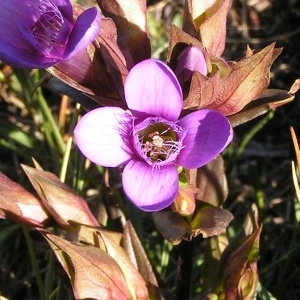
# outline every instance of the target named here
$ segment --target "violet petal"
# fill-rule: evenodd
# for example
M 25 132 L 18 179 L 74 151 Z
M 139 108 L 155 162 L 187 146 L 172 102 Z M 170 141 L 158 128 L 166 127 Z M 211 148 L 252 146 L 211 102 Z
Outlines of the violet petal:
M 78 17 L 74 26 L 70 34 L 69 38 L 64 55 L 64 59 L 67 59 L 73 56 L 77 53 L 84 49 L 92 42 L 93 42 L 99 33 L 101 20 L 100 14 L 99 10 L 94 7 L 86 10 Z
M 133 159 L 125 167 L 123 172 L 122 181 L 124 190 L 129 199 L 140 209 L 146 211 L 158 211 L 172 204 L 177 194 L 179 185 L 177 169 L 175 165 L 169 165 L 158 168 L 153 168 L 145 162 Z
M 128 107 L 135 117 L 143 119 L 153 116 L 160 117 L 170 121 L 176 121 L 180 114 L 183 104 L 182 90 L 174 73 L 166 64 L 154 59 L 147 59 L 135 65 L 130 71 L 125 82 L 125 96 Z
M 204 165 L 216 157 L 231 141 L 233 137 L 233 133 L 232 128 L 228 120 L 221 113 L 211 110 L 205 110 L 207 109 L 193 112 L 179 120 L 178 125 L 187 130 L 187 134 L 183 142 L 184 147 L 178 156 L 177 162 L 178 164 L 187 168 L 198 168 Z
M 96 164 L 107 167 L 115 167 L 125 163 L 130 160 L 133 154 L 131 148 L 131 141 L 130 141 L 132 129 L 132 116 L 121 108 L 115 107 L 103 107 L 91 111 L 84 115 L 77 124 L 77 125 L 74 131 L 74 137 L 77 144 L 82 153 L 90 160 Z
M 208 71 L 206 61 L 204 56 L 201 50 L 194 46 L 190 46 L 186 48 L 185 48 L 179 56 L 178 61 L 175 72 L 175 73 L 179 79 L 180 77 L 184 82 L 189 80 L 191 77 L 194 71 L 200 72 L 202 75 L 206 76 Z

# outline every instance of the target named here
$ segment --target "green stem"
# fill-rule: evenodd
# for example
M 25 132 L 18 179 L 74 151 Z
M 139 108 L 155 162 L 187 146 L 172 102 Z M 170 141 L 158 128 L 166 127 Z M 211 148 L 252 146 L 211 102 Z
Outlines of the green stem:
M 245 149 L 246 146 L 254 136 L 254 135 L 262 129 L 268 122 L 268 121 L 272 119 L 275 113 L 274 109 L 273 111 L 271 111 L 261 120 L 251 129 L 243 140 L 237 152 L 237 157 L 238 159 Z
M 31 262 L 36 278 L 40 296 L 40 300 L 46 300 L 45 291 L 41 275 L 37 260 L 33 246 L 32 239 L 30 238 L 29 231 L 27 227 L 23 225 L 24 226 L 22 226 L 26 241 L 30 256 Z
M 43 114 L 49 123 L 52 129 L 52 133 L 56 142 L 58 146 L 60 154 L 65 152 L 65 144 L 62 137 L 58 127 L 54 119 L 51 111 L 43 95 L 42 94 L 40 89 L 37 89 L 36 94 L 37 92 L 37 100 L 41 109 Z

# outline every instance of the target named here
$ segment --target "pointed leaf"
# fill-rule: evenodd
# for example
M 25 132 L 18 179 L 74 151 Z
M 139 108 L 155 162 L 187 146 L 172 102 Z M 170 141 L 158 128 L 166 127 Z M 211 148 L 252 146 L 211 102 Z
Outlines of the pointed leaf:
M 133 266 L 124 249 L 118 244 L 115 241 L 107 231 L 101 231 L 101 236 L 105 244 L 106 250 L 109 255 L 115 260 L 121 269 L 125 277 L 126 282 L 132 296 L 137 299 L 148 299 L 148 292 L 146 287 L 146 283 L 137 269 Z
M 77 244 L 74 244 L 62 238 L 45 231 L 41 231 L 41 232 L 50 245 L 59 261 L 69 277 L 73 288 L 75 299 L 86 299 L 107 300 L 132 299 L 132 298 L 126 284 L 122 271 L 114 259 L 109 256 L 106 252 L 96 247 Z
M 127 221 L 124 228 L 124 234 L 122 243 L 125 250 L 132 264 L 138 269 L 140 273 L 147 282 L 155 286 L 159 286 L 158 285 L 156 278 L 149 260 L 148 259 L 145 251 L 139 239 L 135 230 L 130 221 Z
M 259 238 L 261 233 L 262 227 L 258 222 L 258 211 L 256 205 L 253 204 L 246 218 L 242 227 L 234 239 L 231 241 L 222 254 L 219 264 L 218 270 L 215 277 L 212 293 L 219 295 L 221 292 L 226 298 L 231 300 L 236 299 L 252 299 L 255 291 L 258 280 L 257 267 L 257 262 L 259 247 Z
M 271 44 L 252 56 L 243 59 L 237 62 L 231 62 L 230 64 L 231 70 L 228 76 L 227 76 L 221 80 L 220 88 L 220 92 L 216 100 L 206 108 L 216 109 L 225 115 L 231 115 L 241 110 L 246 104 L 259 97 L 268 85 L 269 83 L 269 70 L 271 65 L 274 60 L 274 44 Z
M 266 89 L 261 95 L 261 96 L 247 105 L 244 109 L 237 113 L 228 117 L 230 122 L 233 127 L 243 124 L 257 117 L 266 113 L 271 110 L 281 106 L 290 102 L 294 99 L 295 95 L 291 94 L 284 90 L 274 89 Z
M 100 248 L 109 254 L 115 261 L 121 269 L 125 278 L 126 283 L 129 290 L 134 299 L 148 299 L 148 294 L 145 280 L 143 279 L 141 275 L 138 271 L 137 265 L 130 260 L 130 258 L 126 252 L 120 245 L 122 234 L 115 232 L 111 232 L 98 228 L 86 226 L 79 226 L 77 229 L 76 234 L 68 235 L 68 237 L 72 237 L 74 241 L 92 245 Z
M 221 80 L 219 71 L 211 77 L 207 77 L 199 73 L 194 72 L 189 89 L 188 95 L 184 101 L 184 109 L 199 109 L 204 108 L 212 104 L 216 99 L 219 93 L 220 81 Z
M 23 165 L 22 167 L 42 201 L 47 209 L 60 226 L 67 230 L 73 228 L 74 223 L 80 224 L 84 224 L 92 226 L 99 226 L 99 224 L 89 209 L 85 200 L 80 197 L 71 189 L 66 185 L 61 182 L 57 176 L 49 172 L 39 170 Z
M 184 20 L 183 30 L 191 35 L 200 39 L 205 47 L 213 54 L 219 56 L 223 53 L 225 47 L 226 33 L 226 24 L 228 12 L 231 4 L 231 0 L 214 0 L 216 1 L 206 0 L 199 1 L 195 0 L 186 0 L 186 8 Z
M 0 218 L 12 219 L 16 221 L 27 225 L 36 226 L 42 226 L 48 219 L 48 213 L 46 209 L 42 203 L 35 197 L 26 190 L 20 185 L 14 182 L 4 175 L 5 174 L 0 173 Z

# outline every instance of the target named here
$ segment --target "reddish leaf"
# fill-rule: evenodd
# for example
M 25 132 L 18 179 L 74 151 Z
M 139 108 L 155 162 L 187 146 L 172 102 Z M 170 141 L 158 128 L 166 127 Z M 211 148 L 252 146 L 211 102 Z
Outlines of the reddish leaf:
M 94 246 L 103 250 L 109 254 L 115 261 L 121 269 L 125 278 L 126 283 L 129 290 L 134 297 L 138 299 L 148 299 L 148 294 L 145 282 L 138 270 L 137 266 L 131 261 L 126 252 L 120 245 L 122 234 L 115 232 L 110 232 L 106 230 L 99 228 L 91 227 L 81 225 L 83 226 L 78 226 L 76 233 L 68 234 L 68 238 L 72 238 L 72 241 L 80 242 Z
M 220 92 L 216 100 L 211 104 L 206 107 L 218 110 L 225 115 L 231 115 L 241 110 L 246 104 L 259 97 L 268 85 L 269 83 L 269 70 L 271 65 L 274 60 L 274 44 L 271 44 L 252 56 L 243 59 L 237 62 L 230 62 L 231 71 L 226 77 L 221 80 L 220 85 Z
M 0 173 L 0 218 L 12 219 L 16 221 L 27 225 L 36 226 L 42 226 L 48 219 L 48 213 L 42 203 L 35 197 L 18 184 L 12 181 L 7 177 L 4 174 Z
M 93 226 L 99 226 L 99 224 L 89 209 L 85 200 L 80 197 L 71 189 L 66 185 L 61 182 L 57 176 L 49 172 L 39 170 L 23 165 L 22 167 L 45 206 L 50 213 L 60 226 L 68 230 L 73 228 L 74 224 L 83 224 Z
M 139 271 L 145 280 L 155 286 L 159 286 L 158 285 L 156 278 L 149 260 L 148 259 L 144 249 L 130 221 L 127 221 L 124 228 L 124 234 L 122 242 L 124 248 L 131 262 Z
M 200 109 L 207 106 L 211 105 L 215 100 L 219 94 L 220 82 L 221 78 L 220 77 L 220 72 L 216 72 L 211 78 L 207 77 L 197 72 L 193 72 L 192 78 L 190 86 L 188 95 L 184 101 L 184 109 Z
M 77 244 L 74 244 L 62 238 L 45 231 L 40 231 L 44 236 L 52 248 L 57 258 L 69 277 L 73 288 L 75 299 L 95 299 L 99 300 L 126 299 L 133 299 L 129 291 L 122 271 L 114 259 L 104 251 L 96 247 Z
M 226 24 L 228 12 L 231 4 L 231 0 L 222 0 L 208 1 L 204 0 L 200 1 L 194 0 L 186 0 L 186 6 L 183 29 L 185 31 L 191 35 L 200 39 L 209 52 L 214 55 L 219 56 L 223 53 L 225 47 L 226 33 Z
M 148 292 L 146 287 L 146 283 L 139 272 L 132 264 L 125 251 L 120 245 L 116 243 L 114 239 L 109 232 L 101 230 L 101 236 L 105 244 L 106 250 L 109 255 L 114 258 L 117 263 L 120 267 L 125 277 L 128 288 L 133 296 L 133 298 L 140 299 L 148 299 Z

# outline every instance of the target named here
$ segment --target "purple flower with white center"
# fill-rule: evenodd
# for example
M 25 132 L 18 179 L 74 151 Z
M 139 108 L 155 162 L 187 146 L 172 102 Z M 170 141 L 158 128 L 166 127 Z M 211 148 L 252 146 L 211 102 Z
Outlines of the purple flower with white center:
M 122 177 L 122 182 L 125 193 L 136 206 L 145 211 L 157 211 L 169 206 L 175 199 L 179 186 L 177 166 L 182 166 L 186 168 L 198 168 L 206 164 L 222 151 L 232 139 L 233 134 L 231 126 L 228 120 L 218 112 L 210 110 L 201 110 L 193 112 L 179 119 L 183 104 L 182 90 L 174 73 L 166 64 L 154 59 L 148 59 L 137 64 L 131 69 L 125 82 L 125 96 L 129 111 L 116 107 L 104 107 L 93 110 L 84 115 L 78 123 L 74 132 L 75 140 L 79 148 L 86 157 L 96 164 L 107 167 L 114 167 L 125 165 Z
M 85 11 L 74 22 L 73 15 L 73 9 L 70 0 L 0 0 L 0 60 L 6 63 L 17 67 L 26 68 L 46 68 L 60 62 L 70 58 L 85 48 L 95 39 L 99 32 L 101 19 L 99 11 L 95 8 L 91 8 Z

